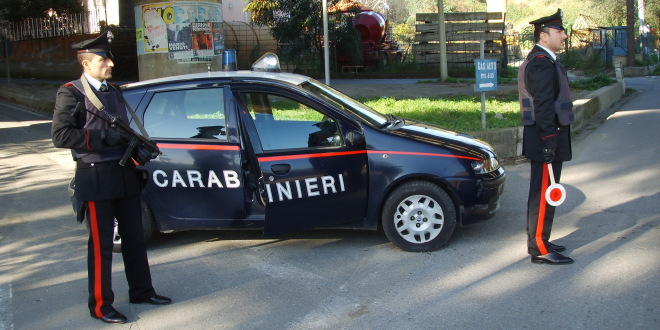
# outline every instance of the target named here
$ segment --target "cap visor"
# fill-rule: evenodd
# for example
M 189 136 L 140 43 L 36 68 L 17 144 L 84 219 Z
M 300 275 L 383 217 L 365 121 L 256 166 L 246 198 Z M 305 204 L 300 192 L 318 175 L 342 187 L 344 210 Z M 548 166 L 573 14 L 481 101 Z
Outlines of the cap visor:
M 113 54 L 109 51 L 97 49 L 90 49 L 86 50 L 78 51 L 79 54 L 84 53 L 90 53 L 98 55 L 103 57 L 110 58 L 114 58 Z

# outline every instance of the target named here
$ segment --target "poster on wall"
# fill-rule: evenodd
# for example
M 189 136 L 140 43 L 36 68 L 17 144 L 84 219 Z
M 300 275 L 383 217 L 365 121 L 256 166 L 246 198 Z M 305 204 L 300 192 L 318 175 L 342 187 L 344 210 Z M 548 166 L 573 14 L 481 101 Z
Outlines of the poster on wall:
M 192 48 L 194 52 L 195 56 L 204 57 L 213 55 L 213 45 L 212 26 L 212 22 L 195 22 L 191 23 L 192 27 Z
M 138 28 L 136 34 L 138 41 L 142 43 L 144 54 L 155 53 L 168 53 L 170 59 L 175 60 L 180 63 L 193 62 L 210 62 L 214 55 L 220 55 L 224 49 L 224 42 L 221 4 L 213 2 L 186 1 L 168 2 L 150 4 L 141 6 L 140 10 L 141 24 L 137 24 Z
M 223 23 L 221 22 L 213 22 L 213 37 L 214 55 L 221 55 L 225 47 L 224 44 L 224 36 Z
M 183 23 L 181 24 L 171 24 L 167 25 L 168 39 L 168 51 L 170 55 L 170 59 L 175 59 L 191 57 L 193 56 L 192 47 L 192 40 L 191 23 Z
M 167 21 L 171 20 L 173 21 L 172 3 L 156 3 L 142 6 L 142 32 L 144 48 L 145 53 L 149 53 L 168 52 Z

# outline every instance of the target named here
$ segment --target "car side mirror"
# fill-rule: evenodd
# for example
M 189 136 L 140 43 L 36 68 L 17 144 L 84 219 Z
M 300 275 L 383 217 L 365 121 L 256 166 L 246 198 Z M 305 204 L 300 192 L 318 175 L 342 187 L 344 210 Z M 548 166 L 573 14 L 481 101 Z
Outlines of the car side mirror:
M 364 143 L 364 135 L 360 132 L 352 130 L 346 133 L 345 139 L 347 143 L 349 146 L 353 146 L 360 145 Z

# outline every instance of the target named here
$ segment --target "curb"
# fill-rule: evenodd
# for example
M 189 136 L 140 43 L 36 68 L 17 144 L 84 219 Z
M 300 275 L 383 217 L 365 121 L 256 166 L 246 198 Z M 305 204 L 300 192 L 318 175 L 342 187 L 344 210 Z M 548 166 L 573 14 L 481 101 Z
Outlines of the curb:
M 55 98 L 53 94 L 50 94 L 46 97 L 45 93 L 38 94 L 34 94 L 22 88 L 18 85 L 10 83 L 11 84 L 0 84 L 0 97 L 6 100 L 33 108 L 33 109 L 46 112 L 52 114 L 55 103 Z
M 599 113 L 604 111 L 620 100 L 626 89 L 622 80 L 609 86 L 603 87 L 586 95 L 584 99 L 580 99 L 573 102 L 575 117 L 575 122 L 571 127 L 571 132 L 574 134 L 579 132 L 588 124 L 591 119 Z M 491 144 L 500 159 L 522 156 L 522 140 L 523 126 L 487 131 L 466 132 L 465 133 Z M 0 97 L 13 102 L 28 106 L 36 110 L 43 111 L 52 114 L 55 102 L 53 95 L 49 94 L 47 96 L 43 93 L 35 95 L 15 84 L 0 84 Z

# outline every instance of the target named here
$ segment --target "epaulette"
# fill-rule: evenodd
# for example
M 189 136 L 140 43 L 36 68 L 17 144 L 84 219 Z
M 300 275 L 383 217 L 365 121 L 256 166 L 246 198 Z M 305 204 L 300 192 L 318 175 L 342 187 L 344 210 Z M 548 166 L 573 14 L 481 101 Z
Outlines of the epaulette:
M 73 86 L 73 83 L 72 82 L 68 82 L 64 84 L 61 86 L 68 87 L 66 88 Z
M 551 62 L 553 64 L 555 64 L 555 61 L 550 57 L 544 54 L 538 54 L 537 56 L 536 54 L 534 58 L 545 58 Z

